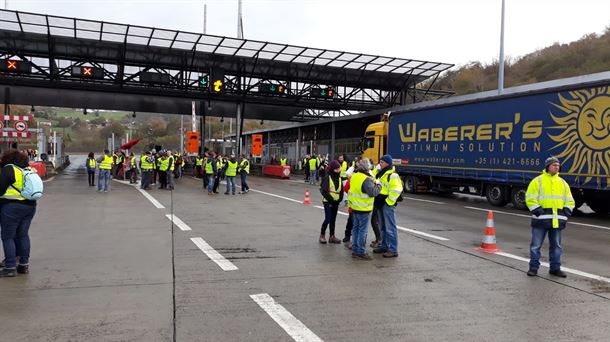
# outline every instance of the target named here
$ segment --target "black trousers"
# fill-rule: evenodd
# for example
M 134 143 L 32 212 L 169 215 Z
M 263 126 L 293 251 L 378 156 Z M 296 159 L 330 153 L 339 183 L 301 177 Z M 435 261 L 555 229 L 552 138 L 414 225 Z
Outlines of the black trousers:
M 94 186 L 95 175 L 95 171 L 94 170 L 92 171 L 88 171 L 88 178 L 89 186 Z
M 375 236 L 375 240 L 377 241 L 381 241 L 380 226 L 380 214 L 381 208 L 374 207 L 374 208 L 371 215 L 371 225 Z
M 345 229 L 345 240 L 351 240 L 353 221 L 353 217 L 352 213 L 349 213 Z
M 165 171 L 159 171 L 158 173 L 160 185 L 160 187 L 158 188 L 165 189 L 167 188 L 167 172 Z
M 215 177 L 214 181 L 213 192 L 215 193 L 217 192 L 220 181 L 220 177 L 221 178 L 219 174 L 218 173 Z

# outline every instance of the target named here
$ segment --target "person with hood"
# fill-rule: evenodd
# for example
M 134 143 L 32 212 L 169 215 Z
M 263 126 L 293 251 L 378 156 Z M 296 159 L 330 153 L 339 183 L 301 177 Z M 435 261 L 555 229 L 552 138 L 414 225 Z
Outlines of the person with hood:
M 1 236 L 5 259 L 3 269 L 0 273 L 0 277 L 15 277 L 17 273 L 24 274 L 29 273 L 29 265 L 30 247 L 29 230 L 31 222 L 36 212 L 36 200 L 28 200 L 21 196 L 20 189 L 23 189 L 24 183 L 24 178 L 23 169 L 29 169 L 29 161 L 27 155 L 17 150 L 10 150 L 4 153 L 0 162 L 2 169 L 0 175 L 0 218 Z M 16 260 L 19 255 L 19 261 Z
M 373 178 L 370 172 L 372 168 L 372 166 L 368 158 L 362 158 L 356 166 L 356 172 L 350 177 L 350 186 L 348 194 L 349 205 L 352 209 L 353 222 L 352 235 L 352 257 L 357 259 L 368 260 L 372 259 L 370 255 L 366 253 L 366 242 L 369 217 L 374 205 L 374 198 L 381 192 L 381 184 L 379 180 Z
M 94 153 L 90 152 L 86 161 L 86 168 L 88 176 L 88 182 L 89 186 L 95 186 L 94 182 L 95 178 L 95 174 L 97 163 L 95 159 L 94 158 Z
M 328 173 L 322 180 L 320 187 L 320 191 L 323 197 L 323 202 L 325 217 L 321 227 L 321 231 L 319 239 L 319 243 L 326 244 L 325 234 L 327 227 L 330 227 L 329 238 L 328 242 L 331 243 L 337 244 L 341 243 L 341 240 L 335 237 L 335 226 L 338 209 L 343 196 L 343 188 L 340 176 L 341 172 L 341 166 L 337 160 L 330 161 Z
M 561 270 L 562 238 L 562 232 L 575 207 L 575 202 L 569 186 L 565 180 L 559 177 L 560 165 L 559 159 L 555 157 L 548 157 L 545 162 L 545 168 L 540 176 L 533 179 L 528 186 L 526 194 L 526 204 L 532 215 L 531 223 L 532 233 L 530 248 L 530 258 L 528 276 L 536 276 L 540 263 L 540 250 L 547 233 L 549 240 L 549 252 L 550 274 L 564 279 L 567 275 Z

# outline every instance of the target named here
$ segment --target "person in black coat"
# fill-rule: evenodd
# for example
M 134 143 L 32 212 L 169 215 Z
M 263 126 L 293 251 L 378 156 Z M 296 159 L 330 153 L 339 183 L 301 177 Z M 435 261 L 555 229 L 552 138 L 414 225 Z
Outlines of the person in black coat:
M 343 189 L 342 182 L 340 177 L 341 167 L 338 161 L 332 160 L 329 166 L 328 174 L 322 180 L 320 188 L 320 191 L 323 197 L 323 201 L 325 217 L 321 227 L 321 231 L 319 239 L 319 243 L 325 244 L 326 242 L 325 236 L 326 228 L 330 226 L 330 234 L 328 242 L 331 243 L 337 244 L 341 243 L 341 240 L 335 237 L 335 225 L 338 209 L 343 197 Z

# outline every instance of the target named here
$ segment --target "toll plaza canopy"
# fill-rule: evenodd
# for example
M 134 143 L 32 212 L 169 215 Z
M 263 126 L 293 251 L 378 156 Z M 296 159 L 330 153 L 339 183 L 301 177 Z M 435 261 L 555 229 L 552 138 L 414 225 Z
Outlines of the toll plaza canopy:
M 3 103 L 125 110 L 184 114 L 191 113 L 191 101 L 198 101 L 199 110 L 209 110 L 208 115 L 231 117 L 235 115 L 236 104 L 241 105 L 245 118 L 293 121 L 304 121 L 326 116 L 384 108 L 418 101 L 418 97 L 433 95 L 442 97 L 450 94 L 432 89 L 433 81 L 424 90 L 416 87 L 425 80 L 437 77 L 452 64 L 338 51 L 132 25 L 4 10 L 0 10 L 0 84 L 4 89 L 0 93 Z

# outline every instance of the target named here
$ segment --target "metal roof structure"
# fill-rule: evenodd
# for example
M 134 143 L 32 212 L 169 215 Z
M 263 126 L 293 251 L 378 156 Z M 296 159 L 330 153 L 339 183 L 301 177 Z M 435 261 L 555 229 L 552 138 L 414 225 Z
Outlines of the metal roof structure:
M 32 63 L 32 72 L 26 75 L 10 75 L 2 72 L 0 83 L 20 87 L 37 88 L 41 98 L 53 98 L 61 90 L 65 102 L 45 105 L 103 108 L 104 103 L 113 102 L 116 109 L 186 113 L 190 112 L 190 100 L 205 100 L 212 109 L 211 115 L 231 116 L 237 102 L 245 105 L 245 118 L 301 121 L 347 113 L 365 111 L 418 101 L 418 96 L 433 95 L 444 97 L 449 94 L 431 89 L 418 89 L 416 85 L 450 68 L 451 64 L 322 49 L 132 25 L 4 10 L 0 10 L 0 58 L 18 58 Z M 199 77 L 209 76 L 212 69 L 224 70 L 225 91 L 218 95 L 198 86 Z M 86 79 L 71 77 L 70 72 L 74 66 L 89 66 L 103 69 L 104 77 L 99 79 Z M 146 108 L 125 108 L 133 105 L 134 101 L 123 104 L 118 100 L 109 101 L 108 94 L 119 93 L 142 98 Z M 148 71 L 169 76 L 166 84 L 144 83 L 139 77 Z M 266 94 L 258 87 L 264 83 L 278 84 L 286 88 L 284 94 Z M 149 105 L 157 97 L 172 97 L 176 103 L 173 107 Z M 311 92 L 317 89 L 331 89 L 335 94 L 329 98 L 312 97 Z M 91 104 L 73 103 L 84 96 L 83 92 L 96 93 L 85 96 Z M 11 94 L 12 103 L 18 103 L 19 94 Z M 65 95 L 67 91 L 73 92 L 75 96 Z M 166 99 L 162 103 L 173 102 Z

